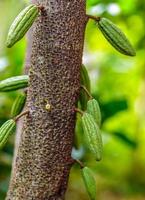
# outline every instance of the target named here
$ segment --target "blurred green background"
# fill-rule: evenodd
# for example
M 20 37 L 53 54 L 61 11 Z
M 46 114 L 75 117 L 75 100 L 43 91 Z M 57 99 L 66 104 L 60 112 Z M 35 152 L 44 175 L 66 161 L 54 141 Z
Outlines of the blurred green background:
M 87 0 L 87 13 L 98 16 L 103 16 L 110 19 L 120 27 L 126 34 L 136 49 L 137 53 L 137 57 L 129 57 L 122 55 L 112 48 L 104 38 L 97 28 L 94 22 L 90 20 L 87 26 L 86 32 L 84 53 L 83 62 L 88 69 L 91 80 L 92 95 L 99 101 L 102 114 L 102 131 L 104 147 L 103 158 L 102 162 L 96 162 L 91 155 L 83 138 L 83 133 L 79 125 L 79 120 L 76 130 L 76 143 L 72 153 L 73 157 L 80 159 L 85 164 L 91 168 L 95 175 L 97 186 L 97 200 L 141 200 L 145 199 L 145 58 L 145 33 L 144 35 L 145 25 L 144 21 L 145 15 L 145 2 L 142 0 L 124 0 L 111 1 Z M 27 1 L 21 0 L 0 0 L 0 80 L 16 75 L 22 74 L 26 47 L 26 38 L 22 40 L 11 49 L 5 49 L 6 34 L 11 23 L 20 10 L 26 5 Z M 6 146 L 0 153 L 0 200 L 4 199 L 7 191 L 10 175 L 14 144 L 14 135 L 12 135 L 9 140 Z M 66 200 L 89 200 L 81 176 L 79 167 L 76 163 L 72 168 L 69 181 L 69 185 L 66 196 Z M 13 92 L 9 93 L 0 93 L 0 125 L 6 120 L 10 118 L 10 110 L 18 92 Z

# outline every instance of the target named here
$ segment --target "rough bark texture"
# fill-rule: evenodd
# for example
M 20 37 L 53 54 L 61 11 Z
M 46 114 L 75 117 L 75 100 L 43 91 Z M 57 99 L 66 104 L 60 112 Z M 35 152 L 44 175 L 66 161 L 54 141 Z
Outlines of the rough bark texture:
M 87 20 L 85 13 L 85 0 L 38 0 L 34 2 L 44 6 L 44 10 L 36 22 L 33 29 L 33 39 L 31 56 L 30 81 L 30 85 L 28 92 L 27 106 L 30 112 L 29 116 L 25 117 L 24 123 L 19 145 L 12 172 L 9 190 L 7 196 L 6 200 L 60 200 L 64 199 L 64 195 L 66 190 L 69 172 L 72 164 L 71 153 L 75 122 L 75 114 L 74 110 L 79 93 L 80 85 L 80 69 L 82 61 L 82 56 L 84 37 L 84 33 Z M 46 110 L 46 104 L 50 104 L 51 108 L 50 110 Z

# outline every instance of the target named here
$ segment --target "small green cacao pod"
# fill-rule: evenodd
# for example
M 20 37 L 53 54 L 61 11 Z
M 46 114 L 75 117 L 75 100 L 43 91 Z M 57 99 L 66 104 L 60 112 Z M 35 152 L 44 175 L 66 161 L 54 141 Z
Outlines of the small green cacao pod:
M 96 200 L 96 194 L 97 196 L 96 187 L 96 183 L 95 178 L 94 178 L 91 170 L 89 169 L 91 168 L 85 167 L 81 169 L 82 173 L 83 180 L 88 194 L 91 200 Z
M 81 69 L 81 84 L 86 87 L 86 88 L 90 93 L 90 87 L 91 89 L 90 84 L 90 80 L 88 72 L 84 64 L 83 66 L 82 64 Z
M 9 48 L 11 47 L 23 37 L 32 25 L 33 23 L 37 17 L 39 13 L 39 9 L 35 4 L 34 6 L 33 4 L 28 6 L 23 10 L 22 10 L 18 16 L 16 18 L 12 24 L 9 30 L 6 43 L 7 47 Z
M 90 81 L 87 69 L 86 68 L 83 64 L 81 67 L 81 85 L 85 86 L 85 87 L 90 93 Z M 88 96 L 85 91 L 81 88 L 79 99 L 79 100 L 81 107 L 82 110 L 86 110 L 88 98 Z
M 82 88 L 80 91 L 79 99 L 80 107 L 84 112 L 86 110 L 87 106 L 88 96 L 87 95 L 83 90 Z
M 6 143 L 10 134 L 11 134 L 14 129 L 16 125 L 16 122 L 12 119 L 11 119 L 7 121 L 0 127 L 0 148 L 2 148 Z
M 0 92 L 3 92 L 12 91 L 28 87 L 29 77 L 28 75 L 20 75 L 22 76 L 17 76 L 6 79 L 2 81 L 0 81 Z
M 94 118 L 99 127 L 100 127 L 101 123 L 101 113 L 100 108 L 98 102 L 94 99 L 92 99 L 88 101 L 87 104 L 87 111 L 86 112 L 92 115 Z
M 101 31 L 102 32 L 104 36 L 113 47 L 121 53 L 129 56 L 135 56 L 136 54 L 135 50 L 134 49 L 129 41 L 123 32 L 113 23 L 109 20 L 105 18 L 100 18 L 100 20 L 98 20 L 98 26 Z
M 88 114 L 89 113 L 84 113 L 82 117 L 82 124 L 86 140 L 90 149 L 90 150 L 94 155 L 97 161 L 100 161 L 102 158 L 102 154 L 103 146 L 101 133 L 98 125 L 97 125 L 95 120 L 92 115 Z
M 14 103 L 12 107 L 11 113 L 11 117 L 15 117 L 19 114 L 20 114 L 24 107 L 26 99 L 26 93 L 20 93 L 14 102 Z

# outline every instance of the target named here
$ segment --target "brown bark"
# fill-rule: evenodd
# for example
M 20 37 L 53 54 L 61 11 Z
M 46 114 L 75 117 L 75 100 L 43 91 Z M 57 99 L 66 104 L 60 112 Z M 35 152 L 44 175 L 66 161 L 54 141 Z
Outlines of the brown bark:
M 82 55 L 84 39 L 84 33 L 87 20 L 85 12 L 85 0 L 36 0 L 35 2 L 45 7 L 44 10 L 34 25 L 32 41 L 31 64 L 29 75 L 30 75 L 30 85 L 28 90 L 27 107 L 31 113 L 25 118 L 18 149 L 16 153 L 15 161 L 13 167 L 9 190 L 7 196 L 6 200 L 60 200 L 64 199 L 70 168 L 72 164 L 71 154 L 73 137 L 74 136 L 75 116 L 74 109 L 78 98 L 80 87 L 80 68 L 82 61 Z M 46 110 L 46 105 L 48 102 L 51 106 L 51 110 Z

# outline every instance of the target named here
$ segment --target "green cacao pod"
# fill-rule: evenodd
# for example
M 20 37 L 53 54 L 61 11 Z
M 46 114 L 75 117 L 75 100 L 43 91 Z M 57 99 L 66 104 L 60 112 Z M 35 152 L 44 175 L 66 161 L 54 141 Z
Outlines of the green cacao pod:
M 136 54 L 135 50 L 134 49 L 129 41 L 123 32 L 113 23 L 109 20 L 105 18 L 100 18 L 100 20 L 98 22 L 98 26 L 101 31 L 102 32 L 104 36 L 113 47 L 121 53 L 129 56 L 135 56 Z
M 81 67 L 81 84 L 85 86 L 88 91 L 90 92 L 90 87 L 91 89 L 90 84 L 90 80 L 88 72 L 85 66 L 83 64 Z
M 22 76 L 17 76 L 6 79 L 2 81 L 0 81 L 0 92 L 4 92 L 16 90 L 23 88 L 28 87 L 29 76 L 27 75 L 20 75 Z
M 35 4 L 34 6 L 33 4 L 28 6 L 23 10 L 22 10 L 18 16 L 16 18 L 12 24 L 10 28 L 8 33 L 7 40 L 6 44 L 8 48 L 12 47 L 15 43 L 19 41 L 26 33 L 32 25 L 39 13 L 39 9 Z
M 95 120 L 92 115 L 88 114 L 89 113 L 84 113 L 82 117 L 82 124 L 84 132 L 86 139 L 87 142 L 91 152 L 93 153 L 97 161 L 100 161 L 102 158 L 102 152 L 103 146 L 101 133 L 99 127 L 96 123 Z
M 0 148 L 2 148 L 6 143 L 10 134 L 11 134 L 14 129 L 16 125 L 16 122 L 12 119 L 11 119 L 7 121 L 0 127 Z
M 101 113 L 100 108 L 98 102 L 94 99 L 92 99 L 88 101 L 87 104 L 87 113 L 91 114 L 94 118 L 99 127 L 100 127 L 101 123 Z
M 16 99 L 12 107 L 11 113 L 11 117 L 15 117 L 19 114 L 20 114 L 24 107 L 26 99 L 26 94 L 24 93 L 20 93 Z
M 93 176 L 92 171 L 87 167 L 85 167 L 81 169 L 82 173 L 83 180 L 87 191 L 89 196 L 91 200 L 96 200 L 96 194 L 97 196 L 96 187 L 96 182 Z
M 85 87 L 90 93 L 90 81 L 87 69 L 86 68 L 83 64 L 81 67 L 81 85 L 85 86 Z M 79 100 L 81 107 L 82 110 L 86 110 L 88 98 L 88 96 L 85 91 L 81 88 L 79 99 Z

